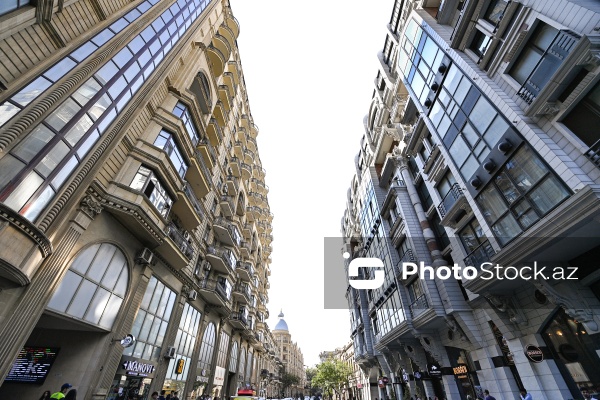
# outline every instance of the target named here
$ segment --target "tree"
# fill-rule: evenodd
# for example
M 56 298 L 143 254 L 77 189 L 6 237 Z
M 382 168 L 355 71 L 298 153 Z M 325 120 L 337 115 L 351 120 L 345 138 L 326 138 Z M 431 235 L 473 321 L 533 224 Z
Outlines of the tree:
M 349 366 L 340 360 L 331 359 L 317 365 L 317 372 L 312 380 L 312 384 L 322 388 L 325 394 L 331 397 L 335 394 L 339 398 L 344 387 L 348 386 L 349 378 L 352 372 Z
M 312 381 L 317 372 L 317 369 L 315 368 L 308 367 L 306 370 L 306 378 L 308 387 L 310 390 L 310 395 L 313 396 L 318 392 L 318 388 L 315 384 L 314 386 Z
M 281 381 L 281 389 L 282 393 L 285 393 L 285 390 L 290 386 L 296 384 L 300 382 L 300 379 L 296 376 L 285 372 L 282 374 Z

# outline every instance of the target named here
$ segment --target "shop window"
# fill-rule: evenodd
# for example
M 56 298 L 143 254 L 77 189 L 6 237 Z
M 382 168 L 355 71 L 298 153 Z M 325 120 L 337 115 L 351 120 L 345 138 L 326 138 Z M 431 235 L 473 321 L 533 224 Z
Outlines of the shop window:
M 576 399 L 582 398 L 581 391 L 586 390 L 597 398 L 600 391 L 600 370 L 598 366 L 598 359 L 597 350 L 600 345 L 600 338 L 596 335 L 590 335 L 584 325 L 580 322 L 567 315 L 563 308 L 559 308 L 554 316 L 542 332 L 542 336 L 552 353 L 560 372 L 573 396 Z
M 165 385 L 173 390 L 183 391 L 185 385 L 185 381 L 188 375 L 191 363 L 192 356 L 196 342 L 201 318 L 202 314 L 188 303 L 186 303 L 180 320 L 174 344 L 176 351 L 176 357 L 170 360 L 167 370 Z M 183 360 L 183 371 L 178 374 L 177 367 L 179 360 Z
M 238 343 L 234 342 L 231 349 L 230 353 L 229 364 L 229 371 L 233 373 L 237 373 L 238 355 Z
M 210 371 L 212 364 L 212 359 L 215 347 L 215 343 L 216 331 L 214 323 L 210 322 L 205 329 L 203 337 L 200 348 L 200 352 L 197 366 L 198 372 L 203 370 Z
M 48 309 L 61 313 L 108 330 L 111 329 L 119 311 L 127 290 L 129 278 L 128 264 L 125 256 L 116 246 L 108 243 L 90 245 L 76 257 L 48 305 Z
M 124 350 L 123 354 L 137 358 L 158 361 L 161 357 L 161 350 L 176 296 L 175 292 L 171 290 L 162 283 L 156 277 L 152 276 L 149 282 L 132 328 L 132 333 L 136 339 L 136 344 Z

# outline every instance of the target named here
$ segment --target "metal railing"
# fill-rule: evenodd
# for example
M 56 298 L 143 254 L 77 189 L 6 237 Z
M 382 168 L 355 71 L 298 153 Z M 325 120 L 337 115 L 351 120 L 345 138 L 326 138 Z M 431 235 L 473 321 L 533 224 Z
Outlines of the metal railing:
M 245 283 L 238 283 L 235 288 L 235 291 L 244 295 L 249 302 L 251 294 L 251 293 L 249 285 Z
M 240 246 L 242 240 L 242 236 L 237 226 L 233 224 L 222 216 L 219 216 L 214 219 L 214 224 L 216 224 L 225 227 L 228 232 L 236 245 Z
M 169 223 L 166 228 L 166 232 L 168 235 L 186 257 L 190 260 L 193 256 L 194 250 L 192 245 L 187 239 L 184 235 L 179 228 L 172 223 Z
M 241 269 L 247 271 L 251 278 L 254 274 L 254 269 L 253 265 L 249 262 L 245 261 L 238 261 L 237 266 L 238 269 Z
M 479 268 L 483 262 L 488 262 L 496 253 L 491 245 L 487 239 L 477 247 L 470 253 L 465 257 L 464 262 L 466 266 L 474 266 L 475 268 Z
M 208 140 L 207 138 L 203 137 L 198 143 L 198 145 L 204 145 L 207 149 L 213 165 L 216 164 L 216 161 L 218 158 L 214 149 L 212 145 Z
M 184 193 L 190 202 L 191 202 L 192 206 L 202 221 L 206 219 L 206 214 L 204 211 L 203 207 L 193 191 L 187 182 L 185 182 L 184 185 Z
M 241 312 L 232 312 L 231 314 L 231 318 L 232 320 L 236 320 L 240 322 L 244 325 L 247 325 L 247 317 Z
M 237 265 L 237 260 L 235 256 L 231 250 L 222 248 L 216 248 L 211 246 L 207 249 L 207 253 L 214 255 L 222 259 L 227 266 L 234 270 Z
M 457 201 L 461 197 L 463 196 L 463 192 L 458 183 L 454 183 L 446 194 L 443 199 L 438 206 L 439 213 L 441 218 L 444 218 L 447 213 Z
M 233 198 L 227 194 L 223 194 L 222 196 L 221 194 L 221 200 L 220 198 L 221 203 L 225 203 L 228 204 L 232 212 L 234 212 L 235 208 L 235 206 Z
M 429 305 L 425 294 L 422 294 L 422 295 L 416 298 L 409 306 L 410 312 L 411 312 L 411 316 L 414 318 L 418 315 L 427 310 Z
M 592 163 L 598 167 L 600 167 L 600 140 L 598 140 L 591 146 L 589 148 L 584 154 L 586 158 L 588 158 Z
M 224 301 L 228 302 L 229 300 L 226 289 L 221 283 L 216 280 L 210 279 L 205 279 L 203 282 L 201 287 L 206 290 L 213 291 L 217 293 Z
M 212 175 L 209 169 L 206 165 L 203 157 L 200 152 L 196 149 L 195 152 L 196 158 L 198 162 L 198 164 L 201 170 L 210 186 Z

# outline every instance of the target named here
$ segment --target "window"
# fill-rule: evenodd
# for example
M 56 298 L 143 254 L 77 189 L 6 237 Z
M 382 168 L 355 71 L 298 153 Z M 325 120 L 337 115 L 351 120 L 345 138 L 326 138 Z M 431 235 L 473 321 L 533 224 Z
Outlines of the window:
M 230 299 L 231 297 L 232 289 L 232 285 L 225 277 L 221 276 L 217 277 L 217 282 L 220 287 L 224 290 L 224 293 L 226 297 L 226 299 Z
M 196 146 L 199 141 L 200 136 L 198 133 L 188 108 L 184 103 L 178 102 L 173 110 L 173 114 L 179 117 L 182 121 L 193 145 Z
M 165 335 L 175 300 L 176 294 L 162 283 L 156 277 L 152 276 L 149 282 L 132 328 L 132 333 L 136 339 L 135 345 L 124 350 L 122 354 L 148 360 L 159 360 Z
M 197 366 L 198 370 L 205 370 L 209 371 L 211 370 L 213 351 L 214 353 L 215 343 L 216 331 L 214 323 L 210 322 L 207 326 L 204 333 L 200 349 L 199 357 Z
M 220 336 L 220 340 L 218 350 L 216 365 L 223 368 L 227 368 L 227 352 L 229 344 L 230 336 L 225 332 L 221 330 Z
M 505 10 L 508 5 L 509 1 L 507 0 L 492 0 L 489 5 L 483 17 L 485 19 L 495 25 L 499 23 L 502 19 L 504 15 Z
M 416 188 L 424 211 L 427 212 L 433 204 L 433 201 L 425 184 L 423 180 L 417 184 Z
M 177 353 L 177 357 L 170 360 L 168 365 L 166 378 L 169 380 L 185 381 L 189 372 L 191 360 L 197 338 L 201 317 L 201 313 L 187 303 L 185 303 L 174 343 Z M 183 373 L 177 374 L 176 369 L 177 360 L 184 359 L 184 368 Z
M 122 303 L 127 290 L 129 276 L 128 271 L 127 261 L 123 253 L 114 245 L 106 243 L 89 246 L 76 257 L 49 303 L 48 308 L 94 325 L 110 330 L 112 327 Z
M 533 33 L 517 57 L 509 71 L 509 75 L 513 77 L 522 87 L 519 91 L 519 95 L 529 104 L 536 98 L 539 93 L 545 86 L 564 60 L 575 46 L 580 37 L 572 32 L 563 30 L 560 31 L 553 27 L 540 21 L 538 21 Z
M 569 196 L 569 192 L 562 183 L 548 168 L 543 162 L 528 146 L 524 146 L 515 153 L 499 172 L 495 178 L 476 198 L 478 204 L 483 214 L 501 245 L 504 245 L 536 222 Z
M 233 342 L 232 347 L 230 352 L 229 371 L 233 373 L 237 373 L 238 353 L 238 344 L 237 342 Z
M 568 128 L 581 140 L 588 146 L 592 147 L 599 139 L 597 128 L 600 124 L 600 83 L 597 83 L 592 89 L 574 108 L 563 120 L 563 124 Z
M 10 12 L 27 5 L 30 3 L 30 0 L 3 0 L 0 4 L 0 15 L 2 15 Z
M 239 363 L 238 373 L 238 377 L 239 385 L 244 382 L 244 377 L 246 362 L 246 349 L 242 347 L 242 350 Z
M 173 201 L 156 175 L 148 167 L 141 166 L 129 187 L 135 190 L 138 190 L 143 193 L 159 212 L 162 216 L 166 218 L 172 205 Z
M 479 58 L 482 58 L 485 54 L 487 50 L 489 44 L 491 40 L 491 38 L 475 28 L 475 34 L 472 42 L 470 48 Z
M 165 151 L 172 163 L 175 169 L 179 176 L 183 179 L 187 171 L 188 165 L 184 160 L 180 150 L 176 142 L 175 142 L 173 134 L 163 129 L 159 134 L 157 138 L 154 143 L 155 146 Z

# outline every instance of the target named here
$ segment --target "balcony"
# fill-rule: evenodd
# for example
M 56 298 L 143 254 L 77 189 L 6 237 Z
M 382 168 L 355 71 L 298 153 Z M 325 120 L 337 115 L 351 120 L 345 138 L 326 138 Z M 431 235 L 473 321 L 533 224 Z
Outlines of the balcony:
M 268 191 L 267 187 L 264 182 L 264 180 L 256 178 L 252 178 L 251 181 L 251 186 L 252 190 L 256 191 L 261 194 L 266 195 Z
M 218 158 L 216 153 L 213 147 L 206 138 L 202 138 L 197 145 L 197 149 L 199 153 L 202 157 L 208 167 L 212 170 L 216 164 Z
M 241 165 L 240 160 L 236 157 L 234 156 L 229 159 L 229 167 L 231 170 L 232 175 L 238 178 L 242 176 Z
M 253 171 L 252 171 L 255 177 L 260 179 L 264 179 L 266 174 L 266 170 L 263 168 L 257 165 L 254 165 Z
M 254 206 L 248 206 L 247 209 L 247 213 L 252 216 L 253 219 L 257 219 L 261 218 L 262 214 L 262 210 L 260 207 Z
M 236 129 L 236 133 L 235 138 L 245 146 L 247 145 L 247 138 L 248 136 L 244 127 L 238 126 Z
M 250 243 L 244 240 L 242 240 L 240 246 L 239 245 L 240 251 L 240 255 L 241 253 L 242 258 L 246 259 L 251 257 L 251 252 L 252 254 L 250 247 Z M 238 269 L 239 267 L 239 261 L 238 263 Z
M 273 236 L 272 234 L 268 234 L 264 233 L 265 234 L 261 234 L 261 238 L 266 242 L 264 243 L 271 244 L 273 240 Z
M 255 273 L 255 272 L 254 268 L 251 262 L 245 261 L 238 261 L 238 265 L 236 269 L 238 273 L 238 276 L 243 280 L 247 282 L 251 280 Z
M 236 268 L 237 263 L 237 259 L 232 250 L 226 248 L 210 246 L 207 251 L 206 260 L 211 264 L 212 268 L 217 271 L 229 274 Z
M 458 184 L 454 183 L 448 192 L 438 206 L 438 211 L 441 218 L 441 224 L 455 229 L 457 225 L 466 216 L 472 212 L 471 208 L 462 190 Z
M 417 317 L 417 316 L 421 314 L 428 309 L 428 302 L 425 293 L 414 300 L 409 306 L 410 311 L 413 319 Z
M 478 269 L 482 263 L 490 261 L 491 257 L 497 254 L 487 239 L 484 241 L 470 253 L 464 259 L 465 266 L 473 266 Z
M 225 66 L 229 56 L 224 54 L 224 52 L 212 43 L 207 47 L 207 53 L 209 60 L 212 65 L 212 69 L 216 77 L 222 75 L 225 69 Z
M 256 125 L 252 123 L 251 125 L 250 132 L 250 136 L 254 138 L 256 138 L 258 136 L 259 130 L 257 126 Z
M 243 150 L 243 160 L 245 163 L 252 164 L 254 161 L 255 157 L 255 153 L 249 149 L 247 148 Z
M 247 114 L 242 114 L 240 120 L 241 123 L 244 128 L 248 131 L 250 131 L 251 127 L 251 125 L 249 117 Z
M 232 312 L 230 316 L 230 322 L 232 326 L 236 329 L 246 329 L 247 325 L 247 317 L 245 312 Z
M 218 96 L 223 105 L 223 106 L 226 111 L 230 111 L 231 109 L 234 105 L 233 95 L 228 86 L 224 85 L 219 85 L 218 90 Z
M 224 218 L 219 216 L 214 219 L 213 226 L 213 230 L 219 241 L 229 246 L 234 246 L 238 247 L 241 243 L 242 237 L 237 226 Z
M 243 162 L 241 164 L 241 170 L 242 178 L 246 180 L 250 179 L 252 172 L 252 165 L 247 163 Z
M 185 179 L 189 184 L 191 188 L 196 195 L 197 198 L 203 198 L 210 191 L 212 175 L 205 164 L 201 155 L 197 150 L 196 157 L 190 159 L 190 165 L 185 175 Z
M 222 194 L 220 198 L 220 205 L 223 215 L 230 217 L 234 215 L 235 211 L 235 206 L 234 199 L 230 196 L 226 194 Z
M 212 117 L 209 122 L 206 129 L 207 134 L 211 144 L 216 148 L 220 144 L 223 137 L 223 134 L 220 126 L 216 119 Z
M 223 81 L 225 85 L 229 88 L 230 93 L 232 93 L 234 97 L 237 89 L 237 86 L 233 73 L 229 72 L 224 72 L 223 75 Z
M 239 158 L 240 160 L 244 161 L 244 156 L 243 152 L 245 148 L 245 144 L 238 140 L 234 142 L 234 150 L 235 156 Z
M 272 252 L 272 247 L 268 245 L 266 245 L 262 247 L 263 251 L 265 255 L 270 255 Z
M 221 283 L 216 280 L 210 279 L 205 279 L 200 286 L 200 294 L 209 304 L 217 306 L 217 311 L 220 311 L 229 313 L 230 307 L 230 300 L 227 294 L 227 289 Z
M 598 140 L 591 146 L 589 148 L 584 154 L 593 164 L 600 168 L 600 140 Z
M 165 227 L 166 237 L 162 244 L 155 249 L 156 253 L 166 260 L 175 270 L 180 270 L 186 267 L 190 262 L 194 253 L 194 249 L 192 244 L 191 237 L 187 232 L 182 230 L 171 223 Z
M 227 123 L 226 115 L 227 115 L 222 102 L 219 99 L 216 104 L 213 110 L 213 115 L 215 118 L 217 122 L 220 127 L 225 127 Z
M 248 192 L 248 197 L 251 203 L 256 206 L 262 207 L 266 206 L 266 197 L 257 192 Z
M 244 237 L 248 240 L 250 240 L 252 237 L 253 227 L 254 225 L 255 224 L 246 222 L 242 228 L 242 233 Z
M 246 283 L 239 283 L 234 287 L 233 294 L 233 295 L 236 300 L 239 304 L 243 304 L 246 305 L 250 304 L 250 300 L 251 294 L 249 285 Z
M 440 153 L 440 147 L 436 144 L 434 144 L 429 155 L 425 161 L 423 168 L 423 173 L 428 174 L 434 164 L 437 157 Z
M 239 191 L 239 179 L 236 177 L 232 175 L 228 175 L 226 179 L 226 181 L 228 189 L 228 194 L 229 194 L 234 197 L 238 195 Z
M 206 215 L 201 204 L 192 190 L 187 181 L 184 185 L 183 189 L 177 191 L 177 200 L 173 203 L 172 210 L 180 219 L 182 222 L 183 228 L 190 231 L 199 226 L 202 222 L 206 220 Z
M 250 150 L 256 152 L 258 148 L 256 139 L 250 136 L 248 137 L 247 138 L 247 145 Z

